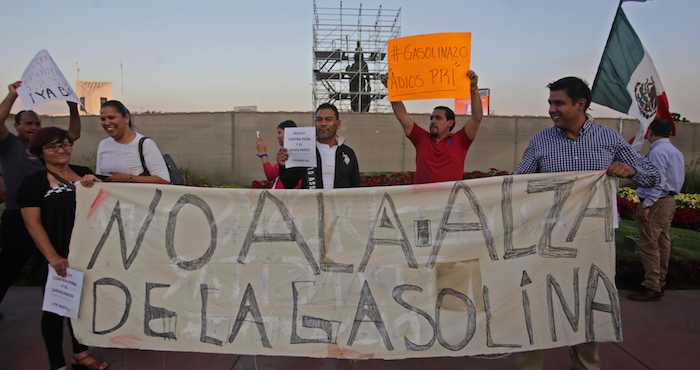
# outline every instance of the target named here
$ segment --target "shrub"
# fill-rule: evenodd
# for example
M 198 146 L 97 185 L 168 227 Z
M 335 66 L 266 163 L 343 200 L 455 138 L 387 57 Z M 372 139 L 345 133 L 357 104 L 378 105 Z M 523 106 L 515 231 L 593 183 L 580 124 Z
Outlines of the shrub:
M 211 184 L 209 180 L 206 177 L 197 175 L 191 170 L 188 168 L 181 168 L 181 172 L 184 180 L 184 185 L 191 186 L 209 187 Z
M 690 162 L 686 165 L 685 180 L 682 188 L 680 193 L 693 193 L 697 194 L 700 193 L 700 158 L 696 158 L 696 159 Z
M 672 222 L 673 226 L 695 230 L 700 230 L 700 194 L 685 194 L 681 193 L 674 196 L 677 208 Z M 635 190 L 628 187 L 621 187 L 618 191 L 618 196 L 617 201 L 619 216 L 625 218 L 633 218 L 638 204 L 640 200 Z

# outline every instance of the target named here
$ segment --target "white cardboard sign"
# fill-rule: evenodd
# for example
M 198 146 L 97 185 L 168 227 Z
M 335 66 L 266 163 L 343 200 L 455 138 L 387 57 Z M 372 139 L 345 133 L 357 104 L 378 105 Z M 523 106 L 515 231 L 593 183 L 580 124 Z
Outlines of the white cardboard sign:
M 40 50 L 26 68 L 22 76 L 22 85 L 18 90 L 18 94 L 22 102 L 24 109 L 31 109 L 43 103 L 51 101 L 68 101 L 78 103 L 78 99 L 73 89 L 68 82 L 58 66 L 50 55 L 47 50 Z

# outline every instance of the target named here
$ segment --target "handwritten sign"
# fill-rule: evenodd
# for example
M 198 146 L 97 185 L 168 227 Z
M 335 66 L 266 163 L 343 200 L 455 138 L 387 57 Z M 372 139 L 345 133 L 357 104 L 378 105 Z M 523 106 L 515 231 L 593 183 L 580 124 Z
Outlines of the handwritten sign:
M 22 84 L 18 91 L 20 98 L 25 109 L 31 109 L 40 104 L 51 101 L 63 101 L 78 102 L 78 98 L 63 74 L 47 50 L 40 50 L 26 68 L 22 76 Z
M 618 293 L 614 285 L 615 257 L 613 225 L 614 183 L 600 171 L 496 177 L 426 185 L 326 190 L 268 190 L 199 188 L 136 184 L 100 183 L 89 189 L 78 188 L 76 222 L 70 247 L 70 265 L 85 270 L 86 293 L 81 301 L 81 318 L 72 324 L 80 342 L 93 346 L 224 353 L 393 359 L 413 357 L 458 356 L 527 351 L 594 341 L 621 341 L 622 335 Z
M 289 157 L 285 164 L 286 168 L 299 167 L 317 167 L 316 146 L 316 133 L 314 127 L 294 127 L 292 128 L 285 128 L 284 141 L 284 147 L 287 149 Z
M 78 318 L 79 309 L 83 283 L 83 272 L 68 267 L 66 277 L 62 277 L 57 274 L 53 267 L 49 266 L 48 276 L 44 292 L 44 298 L 42 306 L 42 311 L 52 312 L 62 316 L 69 317 L 74 319 Z
M 469 82 L 466 74 L 469 70 L 471 53 L 471 33 L 436 33 L 431 34 L 412 36 L 393 39 L 388 41 L 387 47 L 388 51 L 389 73 L 387 80 L 390 101 L 445 98 L 463 98 L 469 90 Z

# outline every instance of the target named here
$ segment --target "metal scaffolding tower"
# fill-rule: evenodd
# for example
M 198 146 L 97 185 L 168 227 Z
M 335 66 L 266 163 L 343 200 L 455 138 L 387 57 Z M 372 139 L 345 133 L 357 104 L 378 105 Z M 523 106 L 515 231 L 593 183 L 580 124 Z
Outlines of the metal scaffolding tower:
M 374 9 L 363 8 L 361 3 L 358 8 L 345 8 L 341 0 L 338 8 L 319 7 L 314 0 L 313 9 L 313 87 L 312 91 L 314 107 L 327 102 L 335 104 L 340 111 L 371 112 L 385 112 L 390 110 L 390 105 L 386 98 L 386 89 L 381 82 L 381 76 L 387 72 L 386 41 L 400 35 L 400 17 L 401 9 L 386 9 L 380 6 Z

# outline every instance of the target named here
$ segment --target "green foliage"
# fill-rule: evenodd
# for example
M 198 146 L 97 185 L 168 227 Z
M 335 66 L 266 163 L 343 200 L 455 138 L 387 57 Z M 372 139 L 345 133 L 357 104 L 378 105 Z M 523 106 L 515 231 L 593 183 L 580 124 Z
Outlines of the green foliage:
M 696 193 L 687 193 L 683 192 L 674 196 L 675 201 L 678 208 L 685 208 L 700 209 L 700 194 Z M 628 187 L 620 187 L 618 191 L 618 197 L 626 199 L 634 203 L 639 203 L 640 201 L 635 189 Z
M 685 117 L 683 116 L 679 113 L 671 113 L 672 119 L 676 122 L 684 122 L 682 123 L 689 122 L 689 120 Z
M 671 228 L 672 246 L 671 257 L 675 260 L 700 262 L 700 232 L 681 228 Z M 638 240 L 639 236 L 639 228 L 636 221 L 620 219 L 620 228 L 616 230 L 616 235 L 615 240 L 618 260 L 639 260 L 637 247 L 633 240 Z
M 184 185 L 189 186 L 209 187 L 211 185 L 209 181 L 206 177 L 197 175 L 193 171 L 188 168 L 180 168 L 183 176 L 184 181 Z
M 207 177 L 202 175 L 198 175 L 188 168 L 180 168 L 184 179 L 184 185 L 188 186 L 203 187 L 231 188 L 244 188 L 246 187 L 239 184 L 233 183 L 228 183 L 225 181 L 223 176 L 218 176 L 213 179 Z
M 681 191 L 683 193 L 691 193 L 700 194 L 700 158 L 696 158 L 688 163 L 686 165 L 685 181 Z

